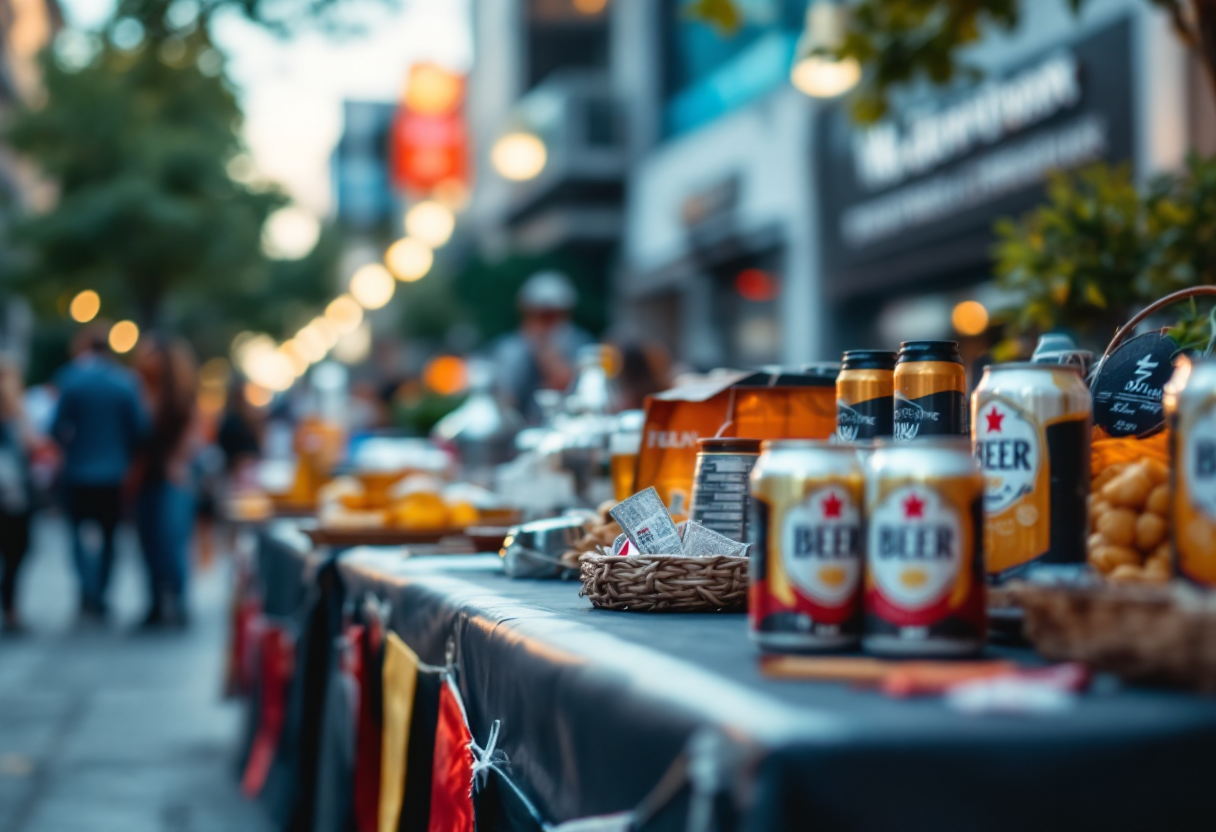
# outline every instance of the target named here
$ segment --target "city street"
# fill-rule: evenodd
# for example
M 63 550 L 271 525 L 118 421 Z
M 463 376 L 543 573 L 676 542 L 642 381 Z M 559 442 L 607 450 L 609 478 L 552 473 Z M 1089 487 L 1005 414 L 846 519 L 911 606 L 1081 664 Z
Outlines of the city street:
M 219 832 L 257 832 L 267 828 L 258 805 L 241 799 L 233 766 L 242 717 L 239 705 L 222 701 L 221 688 L 228 572 L 224 562 L 197 576 L 192 589 L 194 620 L 191 630 L 145 635 L 134 629 L 142 611 L 141 565 L 132 538 L 124 538 L 114 576 L 112 623 L 104 627 L 78 625 L 75 615 L 75 591 L 65 527 L 59 519 L 43 517 L 37 529 L 21 592 L 31 633 L 21 638 L 0 641 L 0 832 Z

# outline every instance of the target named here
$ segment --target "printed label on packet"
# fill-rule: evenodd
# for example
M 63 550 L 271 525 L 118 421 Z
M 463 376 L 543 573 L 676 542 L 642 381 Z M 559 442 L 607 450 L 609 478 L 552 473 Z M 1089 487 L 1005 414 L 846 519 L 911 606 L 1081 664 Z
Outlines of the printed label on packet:
M 656 490 L 651 487 L 628 498 L 610 510 L 610 514 L 621 526 L 623 531 L 639 554 L 673 554 L 682 552 L 682 540 L 676 526 Z
M 694 521 L 689 521 L 684 532 L 682 555 L 693 557 L 712 557 L 722 555 L 741 556 L 745 553 L 746 545 L 737 542 Z

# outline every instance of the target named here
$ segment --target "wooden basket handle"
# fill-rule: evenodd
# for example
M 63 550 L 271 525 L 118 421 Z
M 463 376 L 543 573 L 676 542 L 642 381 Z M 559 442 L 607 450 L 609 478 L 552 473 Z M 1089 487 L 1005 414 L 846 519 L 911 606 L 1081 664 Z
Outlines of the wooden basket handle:
M 1102 365 L 1113 351 L 1132 333 L 1139 324 L 1154 313 L 1165 307 L 1189 298 L 1203 296 L 1216 296 L 1216 286 L 1196 286 L 1174 292 L 1158 300 L 1146 307 L 1133 317 L 1125 324 L 1117 329 L 1110 343 L 1099 361 L 1098 366 Z

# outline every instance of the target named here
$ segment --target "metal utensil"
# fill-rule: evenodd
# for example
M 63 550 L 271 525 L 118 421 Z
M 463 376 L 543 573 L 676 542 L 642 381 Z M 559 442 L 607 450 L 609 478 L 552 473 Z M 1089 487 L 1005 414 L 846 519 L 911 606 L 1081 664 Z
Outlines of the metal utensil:
M 571 570 L 560 560 L 561 554 L 571 548 L 584 534 L 585 517 L 580 515 L 566 515 L 524 524 L 511 528 L 503 542 L 500 554 L 504 562 L 504 570 L 508 576 L 515 578 L 553 579 L 562 577 Z

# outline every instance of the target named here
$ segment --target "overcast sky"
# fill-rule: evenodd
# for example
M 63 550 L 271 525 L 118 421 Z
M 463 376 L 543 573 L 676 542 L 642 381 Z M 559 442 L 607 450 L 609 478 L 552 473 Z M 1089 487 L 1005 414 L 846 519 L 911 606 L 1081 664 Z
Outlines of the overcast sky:
M 420 60 L 433 60 L 457 70 L 467 70 L 473 59 L 466 0 L 345 0 L 351 17 L 359 23 L 365 34 L 339 37 L 306 31 L 286 41 L 233 15 L 218 21 L 213 34 L 229 59 L 228 72 L 239 89 L 246 115 L 245 138 L 260 174 L 281 183 L 301 206 L 323 218 L 330 209 L 329 155 L 341 132 L 341 104 L 344 99 L 392 101 L 398 98 L 409 65 Z M 93 29 L 104 20 L 113 5 L 112 0 L 61 0 L 70 26 Z

